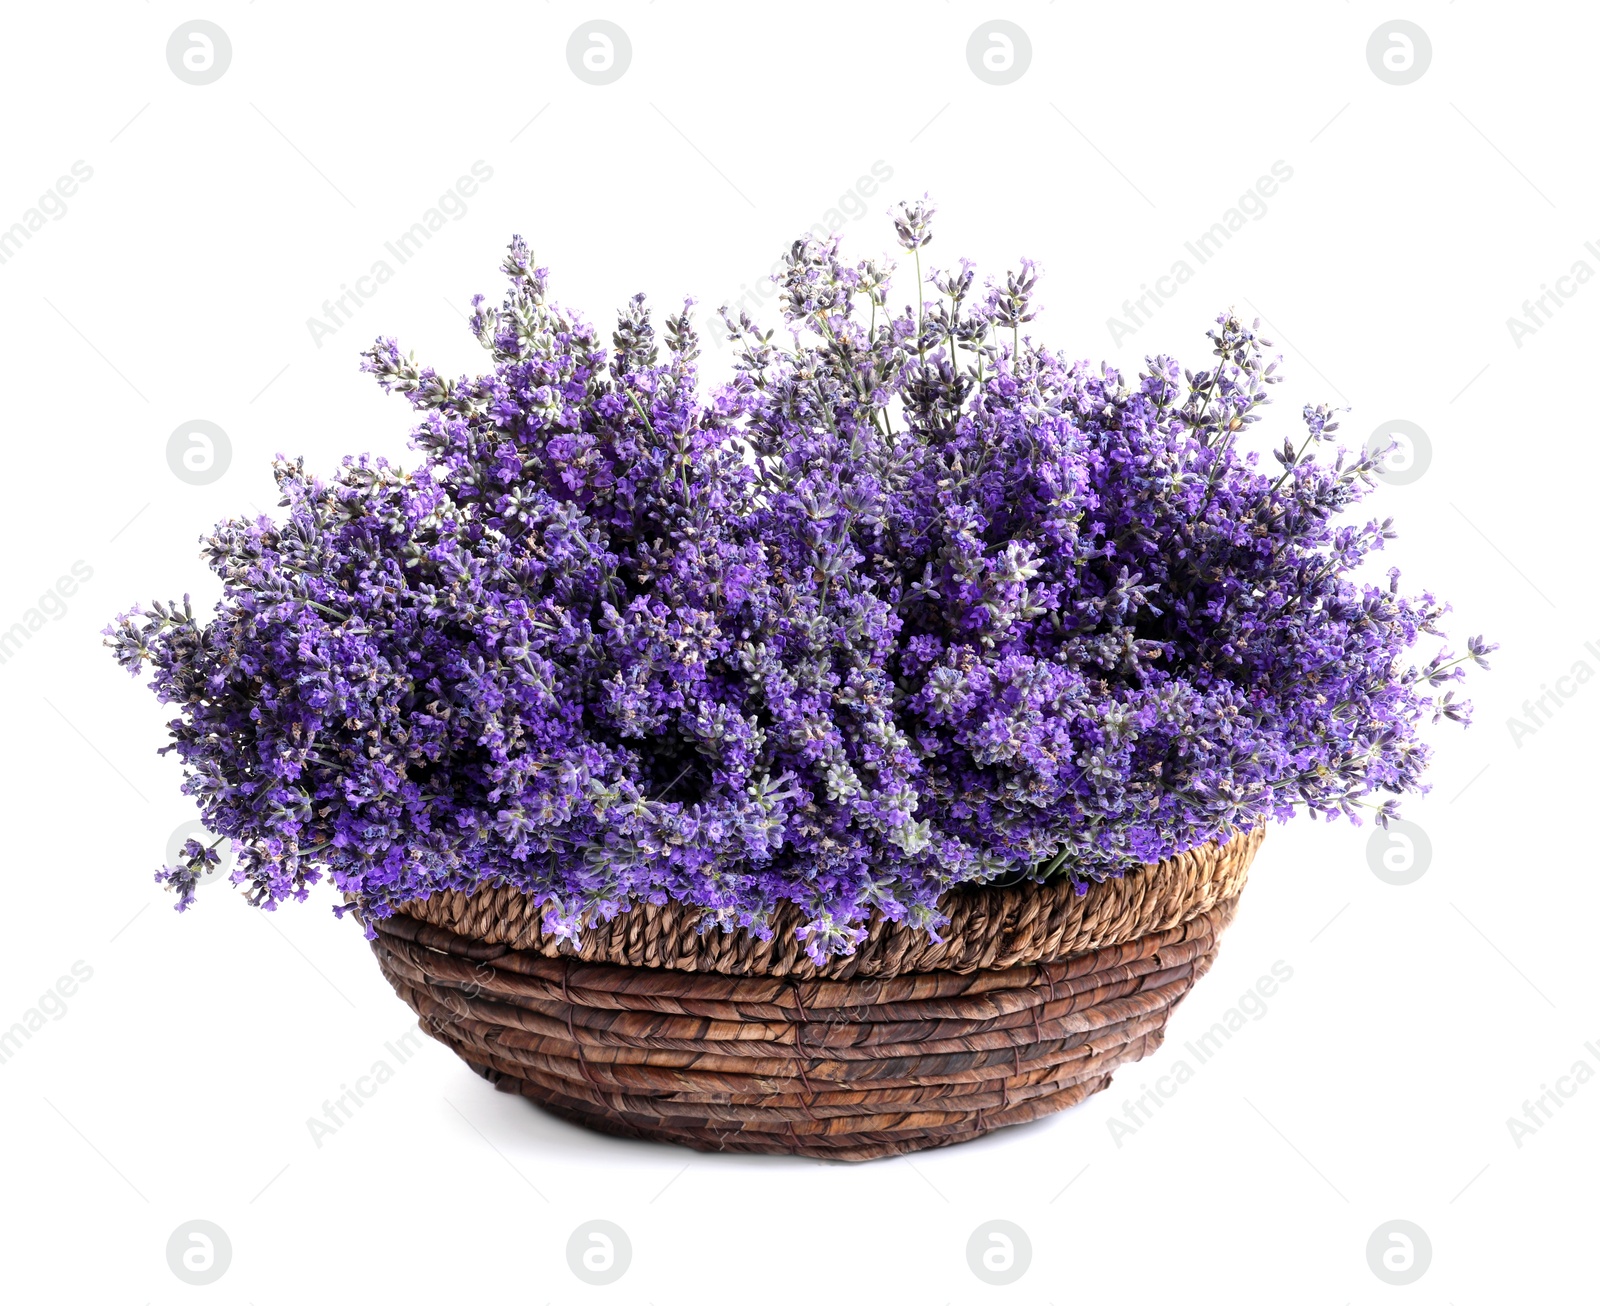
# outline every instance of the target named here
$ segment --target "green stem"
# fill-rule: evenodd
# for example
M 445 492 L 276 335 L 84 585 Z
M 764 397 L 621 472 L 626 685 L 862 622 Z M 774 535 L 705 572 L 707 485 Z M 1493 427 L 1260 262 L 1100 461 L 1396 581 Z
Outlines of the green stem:
M 686 504 L 688 504 L 691 496 L 687 464 L 687 444 L 681 440 L 678 443 L 678 471 L 680 475 Z M 633 392 L 624 388 L 630 401 L 652 439 L 657 438 L 650 420 Z
M 917 318 L 917 340 L 919 363 L 925 363 L 925 351 L 922 338 L 924 318 L 923 291 L 923 279 L 920 267 L 920 246 L 913 249 L 916 272 Z
M 1268 494 L 1269 499 L 1275 495 L 1278 490 L 1290 476 L 1292 472 L 1299 464 L 1306 450 L 1316 438 L 1315 434 L 1310 434 L 1296 453 L 1293 461 L 1285 469 L 1283 473 L 1274 484 Z
M 654 440 L 655 433 L 647 415 L 631 390 L 627 390 L 624 386 L 625 391 L 647 431 Z

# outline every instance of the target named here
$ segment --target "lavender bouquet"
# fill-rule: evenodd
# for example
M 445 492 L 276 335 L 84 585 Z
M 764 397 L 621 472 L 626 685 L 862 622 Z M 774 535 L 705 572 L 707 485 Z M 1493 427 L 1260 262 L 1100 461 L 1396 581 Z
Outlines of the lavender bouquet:
M 203 543 L 225 593 L 208 622 L 185 602 L 132 610 L 106 631 L 118 660 L 178 710 L 169 732 L 207 826 L 238 849 L 232 879 L 268 910 L 327 875 L 366 924 L 434 891 L 507 884 L 537 897 L 548 929 L 569 936 L 640 901 L 698 906 L 704 925 L 765 931 L 779 901 L 798 903 L 812 959 L 850 952 L 873 912 L 937 932 L 939 896 L 954 885 L 1068 876 L 1081 886 L 1297 811 L 1388 820 L 1400 794 L 1423 791 L 1422 719 L 1468 719 L 1449 684 L 1493 646 L 1408 661 L 1419 634 L 1434 636 L 1445 605 L 1355 575 L 1393 533 L 1389 522 L 1340 520 L 1372 487 L 1384 451 L 1318 457 L 1338 428 L 1327 406 L 1308 406 L 1267 467 L 1242 446 L 1280 376 L 1256 327 L 1224 313 L 1209 332 L 1212 362 L 1196 372 L 1154 355 L 1136 377 L 1063 358 L 1022 332 L 1036 314 L 1033 264 L 979 288 L 968 261 L 923 275 L 933 209 L 924 201 L 894 211 L 896 234 L 915 265 L 915 303 L 894 309 L 888 262 L 843 263 L 836 240 L 795 242 L 780 278 L 783 334 L 723 315 L 736 355 L 734 380 L 702 395 L 689 302 L 657 329 L 640 295 L 621 313 L 608 350 L 595 329 L 547 298 L 548 276 L 517 238 L 503 264 L 511 289 L 498 309 L 476 297 L 472 328 L 493 361 L 484 375 L 447 380 L 380 339 L 363 367 L 417 410 L 418 468 L 352 457 L 327 481 L 280 457 L 275 469 L 287 520 L 226 520 Z M 159 871 L 186 907 L 218 851 L 190 840 L 178 865 Z

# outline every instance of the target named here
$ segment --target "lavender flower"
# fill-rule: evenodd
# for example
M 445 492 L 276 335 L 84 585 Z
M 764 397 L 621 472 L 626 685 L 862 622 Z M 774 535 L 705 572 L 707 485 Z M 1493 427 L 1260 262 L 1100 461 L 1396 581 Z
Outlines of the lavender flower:
M 511 289 L 498 309 L 478 297 L 471 327 L 492 358 L 484 375 L 446 379 L 380 339 L 363 367 L 416 409 L 417 469 L 351 457 L 326 481 L 283 457 L 275 465 L 286 519 L 226 520 L 204 543 L 225 594 L 208 622 L 182 603 L 121 615 L 106 633 L 118 659 L 177 709 L 171 739 L 208 826 L 239 848 L 234 880 L 268 909 L 327 876 L 367 922 L 438 890 L 509 884 L 538 898 L 548 927 L 569 936 L 640 901 L 699 906 L 705 925 L 765 932 L 780 900 L 801 905 L 806 948 L 815 959 L 852 950 L 873 910 L 936 931 L 939 895 L 959 883 L 1069 875 L 1080 885 L 1298 811 L 1388 820 L 1398 795 L 1424 790 L 1421 720 L 1468 717 L 1450 685 L 1495 647 L 1474 637 L 1465 656 L 1406 662 L 1418 634 L 1437 635 L 1443 604 L 1357 575 L 1393 534 L 1390 522 L 1340 522 L 1373 485 L 1374 455 L 1317 456 L 1338 429 L 1330 409 L 1307 407 L 1269 474 L 1241 444 L 1280 378 L 1256 327 L 1224 313 L 1210 332 L 1214 363 L 1195 374 L 1158 355 L 1136 377 L 1063 359 L 1020 333 L 1037 314 L 1032 263 L 974 295 L 971 264 L 921 277 L 934 209 L 925 201 L 896 211 L 898 240 L 916 256 L 917 303 L 891 314 L 888 263 L 843 263 L 836 242 L 796 241 L 779 279 L 789 345 L 744 317 L 726 324 L 738 352 L 734 381 L 701 397 L 688 304 L 657 330 L 642 295 L 625 307 L 610 340 L 548 299 L 548 276 L 516 238 L 503 265 Z M 167 878 L 185 906 L 216 853 L 192 841 Z

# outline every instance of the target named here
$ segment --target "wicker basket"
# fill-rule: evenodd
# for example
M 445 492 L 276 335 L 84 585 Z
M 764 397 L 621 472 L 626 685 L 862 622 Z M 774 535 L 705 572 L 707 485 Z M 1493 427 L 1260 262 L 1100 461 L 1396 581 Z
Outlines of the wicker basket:
M 378 924 L 373 946 L 384 973 L 427 1030 L 500 1088 L 530 1097 L 557 1115 L 612 1134 L 678 1142 L 698 1149 L 784 1153 L 843 1160 L 865 1160 L 959 1142 L 1075 1104 L 1109 1085 L 1112 1070 L 1159 1047 L 1169 1012 L 1209 967 L 1262 837 L 1257 830 L 1074 893 L 1067 883 L 953 890 L 943 904 L 951 920 L 942 942 L 878 919 L 855 954 L 818 968 L 792 938 L 799 917 L 779 912 L 772 939 L 696 929 L 692 908 L 641 906 L 583 934 L 580 947 L 544 935 L 534 903 L 510 889 L 440 894 Z

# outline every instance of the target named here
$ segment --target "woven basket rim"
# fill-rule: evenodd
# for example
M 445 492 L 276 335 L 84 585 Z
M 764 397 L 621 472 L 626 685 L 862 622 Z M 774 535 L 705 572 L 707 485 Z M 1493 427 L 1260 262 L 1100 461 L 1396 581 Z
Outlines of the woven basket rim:
M 875 913 L 855 953 L 816 965 L 794 934 L 802 919 L 796 905 L 785 902 L 773 913 L 771 938 L 763 940 L 746 929 L 700 931 L 701 909 L 678 903 L 635 904 L 611 920 L 585 929 L 576 942 L 555 937 L 542 929 L 542 910 L 531 896 L 505 886 L 463 892 L 446 891 L 398 906 L 397 912 L 424 926 L 419 942 L 430 927 L 483 944 L 559 958 L 618 965 L 721 974 L 840 979 L 934 971 L 966 972 L 1036 964 L 1127 941 L 1188 922 L 1239 893 L 1265 833 L 1260 826 L 1089 886 L 1081 895 L 1067 879 L 999 887 L 964 884 L 948 892 L 939 904 L 950 920 L 938 942 L 918 928 L 892 922 Z

